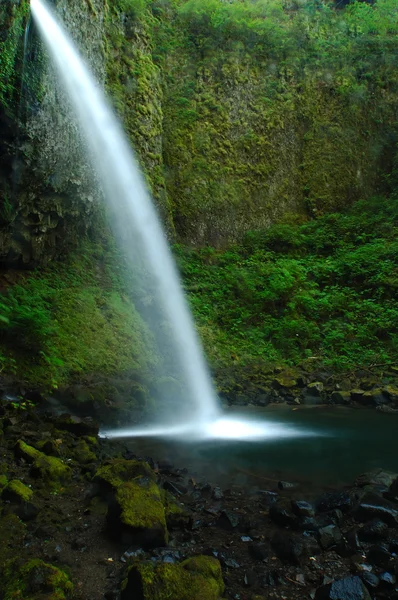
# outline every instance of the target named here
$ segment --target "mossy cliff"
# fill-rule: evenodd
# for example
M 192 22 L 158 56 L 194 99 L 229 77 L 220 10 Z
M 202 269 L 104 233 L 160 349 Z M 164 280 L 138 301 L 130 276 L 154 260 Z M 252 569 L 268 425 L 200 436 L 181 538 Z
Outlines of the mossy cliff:
M 0 261 L 7 266 L 27 266 L 45 264 L 52 259 L 63 255 L 79 242 L 80 237 L 92 229 L 95 223 L 97 191 L 93 175 L 83 155 L 80 137 L 75 121 L 54 73 L 49 67 L 35 27 L 29 15 L 27 0 L 7 3 L 0 14 L 0 29 L 2 40 L 2 56 L 0 60 L 0 127 L 2 140 L 0 150 Z M 61 16 L 88 57 L 94 71 L 100 81 L 104 81 L 103 32 L 101 14 L 102 0 L 95 0 L 91 3 L 65 0 L 58 0 L 57 7 Z
M 91 1 L 59 0 L 56 8 L 90 62 L 99 80 L 104 82 L 132 140 L 169 233 L 188 243 L 221 245 L 237 239 L 249 229 L 266 227 L 290 213 L 302 219 L 340 208 L 383 187 L 383 177 L 390 172 L 397 137 L 395 111 L 398 81 L 394 70 L 396 15 L 391 0 L 380 0 L 373 6 L 358 3 L 339 11 L 331 4 L 308 1 L 299 4 L 277 2 L 222 2 L 218 0 L 95 0 Z M 33 27 L 29 30 L 25 68 L 21 67 L 28 3 L 20 0 L 1 8 L 2 49 L 0 87 L 3 140 L 0 187 L 3 204 L 0 255 L 9 263 L 40 264 L 63 253 L 95 225 L 97 191 L 90 168 L 82 156 L 79 134 L 57 82 L 47 67 Z

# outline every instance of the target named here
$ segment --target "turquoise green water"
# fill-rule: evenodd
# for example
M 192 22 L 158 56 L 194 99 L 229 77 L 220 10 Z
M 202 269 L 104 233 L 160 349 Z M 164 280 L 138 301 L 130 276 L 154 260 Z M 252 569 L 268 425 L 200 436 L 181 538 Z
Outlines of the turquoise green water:
M 186 467 L 201 479 L 222 485 L 247 484 L 265 488 L 273 485 L 280 479 L 298 482 L 306 486 L 325 487 L 351 483 L 359 474 L 375 468 L 382 468 L 398 472 L 398 415 L 380 413 L 374 410 L 334 409 L 324 407 L 296 409 L 286 406 L 267 409 L 250 409 L 230 412 L 235 416 L 240 415 L 266 421 L 270 428 L 284 424 L 304 435 L 296 437 L 273 438 L 256 442 L 219 440 L 196 443 L 181 443 L 174 441 L 141 440 L 128 442 L 131 449 L 139 453 L 169 460 L 177 467 Z

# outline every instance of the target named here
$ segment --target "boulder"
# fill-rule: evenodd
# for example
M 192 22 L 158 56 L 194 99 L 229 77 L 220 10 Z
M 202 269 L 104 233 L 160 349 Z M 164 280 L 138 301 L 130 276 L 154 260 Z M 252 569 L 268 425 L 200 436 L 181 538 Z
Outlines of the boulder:
M 317 510 L 320 512 L 326 512 L 331 511 L 335 509 L 339 509 L 343 512 L 347 512 L 352 509 L 354 504 L 353 499 L 351 494 L 347 492 L 328 492 L 319 497 L 316 503 Z
M 58 458 L 49 456 L 30 446 L 21 440 L 16 443 L 14 450 L 16 458 L 23 459 L 28 463 L 32 465 L 31 470 L 32 476 L 43 479 L 52 483 L 63 482 L 71 478 L 72 472 L 70 468 L 64 464 L 62 460 Z
M 342 539 L 342 534 L 340 530 L 337 526 L 333 525 L 329 525 L 319 529 L 318 534 L 319 538 L 319 542 L 322 548 L 326 550 L 338 544 Z
M 206 556 L 195 556 L 179 564 L 144 562 L 134 565 L 129 570 L 127 576 L 122 585 L 121 600 L 217 600 L 223 595 L 224 587 L 220 563 L 215 558 Z
M 316 590 L 315 600 L 371 600 L 371 597 L 366 587 L 359 577 L 355 576 L 353 577 L 347 577 L 322 586 Z
M 56 428 L 61 430 L 68 431 L 73 434 L 79 436 L 97 436 L 99 431 L 99 424 L 91 418 L 89 417 L 83 419 L 78 417 L 69 415 L 68 414 L 64 414 L 56 419 L 55 424 Z
M 73 586 L 65 572 L 39 559 L 32 559 L 19 568 L 13 568 L 13 564 L 2 574 L 3 584 L 4 598 L 49 598 L 59 600 L 65 600 L 72 597 L 73 591 Z
M 388 526 L 385 522 L 378 519 L 374 519 L 365 524 L 363 528 L 359 530 L 358 534 L 361 541 L 369 542 L 373 541 L 387 537 L 388 533 Z
M 102 466 L 96 473 L 94 480 L 103 495 L 108 499 L 108 506 L 107 519 L 111 534 L 126 544 L 138 545 L 146 549 L 166 545 L 168 540 L 168 533 L 166 523 L 166 514 L 162 499 L 162 494 L 156 483 L 156 477 L 154 472 L 147 463 L 138 461 L 121 459 L 114 459 Z
M 349 404 L 351 400 L 351 396 L 350 392 L 346 391 L 334 391 L 331 395 L 331 399 L 334 404 L 341 405 L 345 405 Z
M 396 527 L 398 524 L 398 506 L 391 502 L 372 492 L 369 492 L 364 495 L 359 504 L 355 513 L 355 519 L 362 521 L 367 521 L 376 518 L 384 522 L 391 527 Z

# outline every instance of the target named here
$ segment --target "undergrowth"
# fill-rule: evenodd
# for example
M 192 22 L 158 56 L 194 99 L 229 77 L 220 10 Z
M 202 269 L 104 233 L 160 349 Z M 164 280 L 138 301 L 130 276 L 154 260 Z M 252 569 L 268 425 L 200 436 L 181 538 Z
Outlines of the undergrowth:
M 366 202 L 360 202 L 347 214 L 331 214 L 301 225 L 287 223 L 276 225 L 267 230 L 248 233 L 240 243 L 223 250 L 206 247 L 195 251 L 176 245 L 175 250 L 195 317 L 212 364 L 228 364 L 233 360 L 245 363 L 262 360 L 272 363 L 295 364 L 309 357 L 316 357 L 326 365 L 338 369 L 391 363 L 398 360 L 398 243 L 397 239 L 398 203 L 396 199 L 375 198 Z
M 120 258 L 114 250 L 87 242 L 65 262 L 55 264 L 27 275 L 3 294 L 0 300 L 0 367 L 3 374 L 13 374 L 20 379 L 47 388 L 56 388 L 64 383 L 82 379 L 89 374 L 99 373 L 103 375 L 127 372 L 145 372 L 155 362 L 152 337 L 128 295 L 121 274 Z

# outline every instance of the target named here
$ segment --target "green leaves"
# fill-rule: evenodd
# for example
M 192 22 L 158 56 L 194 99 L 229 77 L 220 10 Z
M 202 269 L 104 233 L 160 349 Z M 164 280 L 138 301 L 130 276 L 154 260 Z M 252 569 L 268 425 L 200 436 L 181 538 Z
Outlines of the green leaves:
M 215 362 L 229 361 L 231 350 L 243 361 L 253 360 L 257 356 L 273 361 L 295 363 L 314 353 L 335 368 L 345 368 L 382 361 L 389 362 L 398 358 L 398 304 L 396 300 L 398 283 L 398 244 L 396 237 L 398 226 L 396 199 L 374 198 L 357 204 L 348 214 L 332 214 L 299 226 L 281 224 L 264 231 L 252 232 L 246 235 L 241 245 L 223 251 L 207 248 L 196 251 L 177 248 L 177 255 L 188 294 L 210 357 Z

